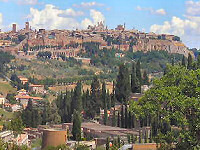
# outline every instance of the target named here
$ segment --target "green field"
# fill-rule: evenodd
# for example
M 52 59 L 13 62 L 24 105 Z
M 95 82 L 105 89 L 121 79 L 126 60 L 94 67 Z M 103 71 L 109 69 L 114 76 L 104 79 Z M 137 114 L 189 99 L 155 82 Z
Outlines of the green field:
M 13 117 L 13 113 L 11 112 L 4 111 L 1 107 L 0 109 L 0 126 L 1 126 L 7 121 L 11 120 Z
M 12 87 L 9 83 L 4 81 L 0 81 L 0 94 L 4 94 L 2 95 L 6 96 L 8 92 L 9 93 L 15 93 L 16 91 L 16 89 Z

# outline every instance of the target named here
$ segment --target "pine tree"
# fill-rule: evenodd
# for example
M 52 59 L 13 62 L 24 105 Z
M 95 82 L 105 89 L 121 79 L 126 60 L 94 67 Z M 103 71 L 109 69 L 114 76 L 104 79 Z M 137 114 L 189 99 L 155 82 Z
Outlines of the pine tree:
M 186 66 L 186 62 L 185 57 L 183 54 L 182 62 L 182 66 L 186 67 L 184 66 Z
M 121 127 L 124 128 L 125 126 L 124 113 L 124 108 L 122 104 L 121 109 Z
M 72 131 L 73 139 L 77 141 L 80 141 L 81 139 L 81 120 L 80 113 L 78 111 L 74 110 L 73 117 L 73 126 Z
M 193 58 L 192 60 L 192 56 L 189 52 L 188 59 L 188 64 L 187 68 L 191 70 L 192 68 Z

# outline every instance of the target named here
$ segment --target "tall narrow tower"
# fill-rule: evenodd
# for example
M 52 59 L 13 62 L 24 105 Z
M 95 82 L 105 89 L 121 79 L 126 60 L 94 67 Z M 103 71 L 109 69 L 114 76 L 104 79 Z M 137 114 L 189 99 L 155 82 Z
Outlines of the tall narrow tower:
M 16 24 L 12 24 L 12 32 L 15 33 L 16 33 L 17 28 L 16 30 Z
M 25 30 L 28 31 L 29 29 L 29 22 L 25 22 Z

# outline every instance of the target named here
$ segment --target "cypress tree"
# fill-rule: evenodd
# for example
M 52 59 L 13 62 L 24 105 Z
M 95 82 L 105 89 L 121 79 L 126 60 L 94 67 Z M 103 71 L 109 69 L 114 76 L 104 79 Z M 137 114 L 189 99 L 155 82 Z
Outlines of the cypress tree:
M 112 125 L 113 127 L 116 126 L 116 113 L 115 115 L 116 112 L 114 108 L 112 118 Z
M 137 79 L 136 74 L 136 70 L 135 63 L 133 63 L 132 66 L 131 81 L 131 89 L 132 93 L 136 93 L 137 91 L 137 86 L 136 83 L 137 85 L 136 80 L 137 80 L 136 77 Z
M 142 143 L 142 137 L 141 130 L 139 130 L 139 143 Z
M 144 70 L 143 77 L 143 84 L 145 85 L 149 85 L 149 80 L 148 75 L 146 70 Z
M 127 66 L 126 66 L 123 64 L 122 63 L 119 67 L 119 72 L 117 77 L 117 81 L 115 91 L 116 97 L 118 101 L 122 103 L 126 103 L 128 99 L 128 97 L 130 93 L 130 81 L 129 72 Z
M 128 124 L 128 128 L 130 128 L 131 130 L 132 126 L 132 116 L 130 111 L 129 111 Z
M 107 100 L 107 108 L 110 109 L 111 107 L 111 97 L 109 93 L 109 89 L 107 92 L 107 98 L 106 96 Z
M 172 64 L 173 67 L 175 63 L 174 58 L 173 56 L 172 60 L 171 64 Z
M 78 111 L 74 110 L 73 117 L 73 124 L 72 131 L 73 139 L 77 141 L 80 141 L 81 139 L 81 120 L 80 113 Z
M 187 69 L 190 69 L 191 71 L 192 67 L 192 63 L 193 61 L 192 56 L 189 52 L 188 59 L 188 64 Z
M 141 86 L 142 79 L 141 70 L 140 64 L 140 60 L 138 60 L 136 64 L 136 76 L 138 79 Z
M 124 128 L 125 127 L 124 114 L 124 108 L 122 104 L 121 107 L 121 127 Z
M 115 105 L 116 98 L 115 93 L 115 81 L 113 81 L 113 87 L 111 101 L 111 106 L 114 107 Z
M 107 125 L 108 116 L 107 111 L 107 106 L 105 106 L 104 111 L 104 125 Z
M 118 148 L 122 147 L 121 146 L 121 140 L 119 134 L 117 137 L 118 144 Z
M 103 107 L 106 108 L 107 106 L 107 99 L 106 95 L 107 97 L 106 92 L 106 86 L 105 82 L 103 82 L 102 87 L 102 93 L 101 91 L 102 97 Z
M 144 141 L 144 143 L 147 143 L 148 138 L 148 134 L 146 130 L 145 129 Z
M 197 58 L 197 67 L 199 70 L 200 66 L 200 53 Z
M 110 141 L 109 136 L 106 141 L 106 150 L 109 150 L 110 148 Z
M 125 128 L 128 128 L 128 112 L 127 105 L 125 105 Z
M 120 127 L 120 114 L 118 110 L 117 122 L 117 126 Z
M 94 111 L 93 118 L 95 115 L 96 114 L 100 114 L 100 107 L 102 107 L 101 94 L 101 92 L 100 83 L 97 77 L 98 76 L 94 76 L 91 86 L 91 98 L 92 108 L 90 109 L 94 109 L 89 111 L 93 111 L 92 112 Z
M 184 66 L 186 66 L 186 62 L 185 57 L 183 54 L 182 62 L 182 66 L 186 67 Z

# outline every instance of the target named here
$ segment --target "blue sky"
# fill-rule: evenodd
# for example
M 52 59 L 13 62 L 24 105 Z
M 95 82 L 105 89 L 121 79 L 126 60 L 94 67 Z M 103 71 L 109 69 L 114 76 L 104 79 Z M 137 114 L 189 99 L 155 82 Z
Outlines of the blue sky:
M 119 24 L 123 24 L 125 21 L 127 29 L 131 29 L 133 28 L 147 32 L 151 32 L 173 34 L 180 36 L 184 43 L 189 47 L 200 47 L 200 24 L 200 0 L 94 0 L 49 0 L 0 0 L 0 27 L 4 31 L 11 30 L 11 23 L 17 23 L 18 29 L 24 27 L 24 22 L 29 20 L 32 27 L 36 29 L 40 28 L 55 29 L 55 28 L 64 29 L 86 28 L 89 24 L 93 25 L 100 21 L 105 21 L 109 28 L 115 28 Z

